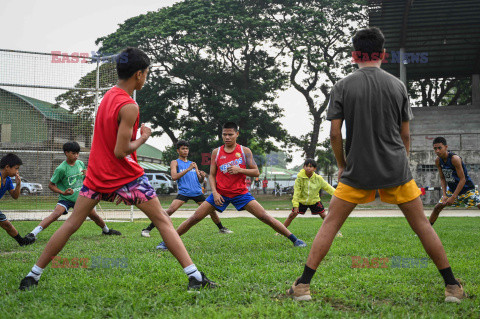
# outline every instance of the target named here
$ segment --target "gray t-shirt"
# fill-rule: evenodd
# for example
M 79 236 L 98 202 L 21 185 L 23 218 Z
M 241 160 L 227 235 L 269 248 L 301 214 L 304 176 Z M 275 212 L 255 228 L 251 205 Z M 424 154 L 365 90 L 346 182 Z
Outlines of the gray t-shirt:
M 401 122 L 410 121 L 413 117 L 405 86 L 400 80 L 380 68 L 372 67 L 365 67 L 357 70 L 334 85 L 331 92 L 329 105 L 327 113 L 327 120 L 344 119 L 346 127 L 346 166 L 340 181 L 349 186 L 361 189 L 380 189 L 398 186 L 410 181 L 412 176 L 409 168 L 407 154 L 400 134 Z

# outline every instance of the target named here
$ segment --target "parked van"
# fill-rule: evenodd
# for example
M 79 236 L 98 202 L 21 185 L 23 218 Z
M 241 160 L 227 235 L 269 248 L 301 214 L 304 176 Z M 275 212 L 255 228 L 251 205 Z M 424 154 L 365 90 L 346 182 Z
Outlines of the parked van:
M 170 178 L 170 176 L 164 173 L 146 173 L 146 175 L 150 183 L 155 190 L 157 194 L 169 194 L 177 191 L 177 186 L 175 182 Z

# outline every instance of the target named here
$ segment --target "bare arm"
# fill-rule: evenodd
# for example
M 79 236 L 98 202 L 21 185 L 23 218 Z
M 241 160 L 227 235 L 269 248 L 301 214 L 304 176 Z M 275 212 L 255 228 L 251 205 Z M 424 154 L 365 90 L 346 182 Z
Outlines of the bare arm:
M 192 169 L 195 167 L 193 165 L 190 165 L 190 167 L 183 171 L 179 173 L 177 171 L 178 163 L 175 159 L 174 161 L 172 161 L 170 165 L 172 180 L 177 180 L 184 176 L 187 173 Z
M 137 118 L 139 111 L 138 106 L 134 104 L 127 104 L 121 108 L 118 118 L 119 122 L 119 126 L 117 135 L 117 139 L 114 151 L 115 156 L 120 159 L 124 158 L 135 151 L 143 144 L 147 141 L 151 134 L 151 129 L 142 124 L 141 129 L 141 137 L 133 141 L 131 141 L 133 133 L 133 127 Z
M 244 147 L 244 151 L 246 159 L 246 164 L 247 168 L 243 169 L 238 166 L 232 166 L 228 168 L 228 172 L 231 174 L 243 174 L 250 177 L 258 177 L 260 174 L 258 167 L 256 163 L 253 158 L 253 155 L 250 149 L 246 147 Z M 212 157 L 213 159 L 213 154 Z
M 205 179 L 206 175 L 207 174 L 203 171 L 199 170 L 197 164 L 195 167 L 198 179 L 200 183 L 203 183 Z
M 218 194 L 217 190 L 216 189 L 216 179 L 217 168 L 215 160 L 218 152 L 218 149 L 214 149 L 211 156 L 210 172 L 209 177 L 210 186 L 213 194 Z
M 402 121 L 400 132 L 401 137 L 405 147 L 407 154 L 407 156 L 409 156 L 410 148 L 410 137 L 409 122 L 407 121 L 403 122 Z
M 69 188 L 64 191 L 61 191 L 55 184 L 50 181 L 48 186 L 50 190 L 56 193 L 64 195 L 69 195 L 73 194 L 73 189 Z
M 335 119 L 331 121 L 331 127 L 330 136 L 332 149 L 334 153 L 337 162 L 337 166 L 339 170 L 339 180 L 346 166 L 346 160 L 344 155 L 343 144 L 342 134 L 341 130 L 343 123 L 343 119 Z
M 15 176 L 15 181 L 16 185 L 15 189 L 11 190 L 9 190 L 9 193 L 13 199 L 18 199 L 19 195 L 20 195 L 21 185 L 21 180 L 18 173 Z
M 445 177 L 441 169 L 439 162 L 439 158 L 437 158 L 435 163 L 437 167 L 439 173 L 441 184 L 441 186 L 444 199 L 445 198 L 447 197 L 446 193 L 447 185 Z
M 452 158 L 452 163 L 455 167 L 457 174 L 459 178 L 459 182 L 452 196 L 452 197 L 456 198 L 459 194 L 460 192 L 463 188 L 466 182 L 466 179 L 462 165 L 462 161 L 459 156 L 455 155 Z

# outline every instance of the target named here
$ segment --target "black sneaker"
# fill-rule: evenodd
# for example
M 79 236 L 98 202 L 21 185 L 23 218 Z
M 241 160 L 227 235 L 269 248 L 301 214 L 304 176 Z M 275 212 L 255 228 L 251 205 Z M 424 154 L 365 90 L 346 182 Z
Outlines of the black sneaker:
M 38 285 L 38 281 L 33 278 L 33 277 L 28 276 L 24 278 L 23 278 L 20 284 L 19 289 L 23 291 L 25 290 L 29 290 L 35 286 Z
M 103 231 L 101 232 L 105 235 L 123 235 L 120 232 L 113 229 L 109 229 L 109 231 L 107 232 L 103 232 Z
M 189 277 L 188 289 L 186 289 L 190 292 L 195 292 L 204 288 L 216 288 L 218 285 L 214 282 L 208 279 L 202 271 L 201 273 L 202 277 L 202 281 L 198 281 L 194 276 Z
M 34 234 L 32 233 L 27 234 L 24 238 L 24 245 L 28 245 L 33 244 L 36 240 L 36 238 Z

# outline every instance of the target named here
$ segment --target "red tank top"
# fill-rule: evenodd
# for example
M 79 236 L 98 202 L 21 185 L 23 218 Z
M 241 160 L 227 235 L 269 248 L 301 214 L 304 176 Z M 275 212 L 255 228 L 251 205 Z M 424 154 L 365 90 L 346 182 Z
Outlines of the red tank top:
M 116 143 L 119 124 L 118 119 L 119 112 L 125 104 L 137 104 L 123 89 L 116 87 L 112 87 L 104 96 L 99 106 L 95 122 L 94 133 L 92 145 L 89 158 L 87 173 L 84 183 L 87 187 L 97 192 L 106 193 L 112 192 L 138 178 L 144 174 L 144 170 L 137 162 L 136 151 L 122 159 L 115 158 L 114 151 Z M 133 128 L 132 141 L 136 139 L 139 120 L 138 116 Z
M 227 172 L 228 167 L 233 166 L 238 166 L 242 168 L 246 168 L 246 160 L 243 148 L 243 146 L 237 144 L 233 152 L 229 153 L 225 152 L 224 145 L 220 147 L 217 153 L 216 160 L 217 171 L 216 176 L 216 187 L 219 194 L 228 197 L 234 197 L 248 193 L 248 189 L 246 185 L 246 176 L 243 174 L 236 174 L 232 175 Z

